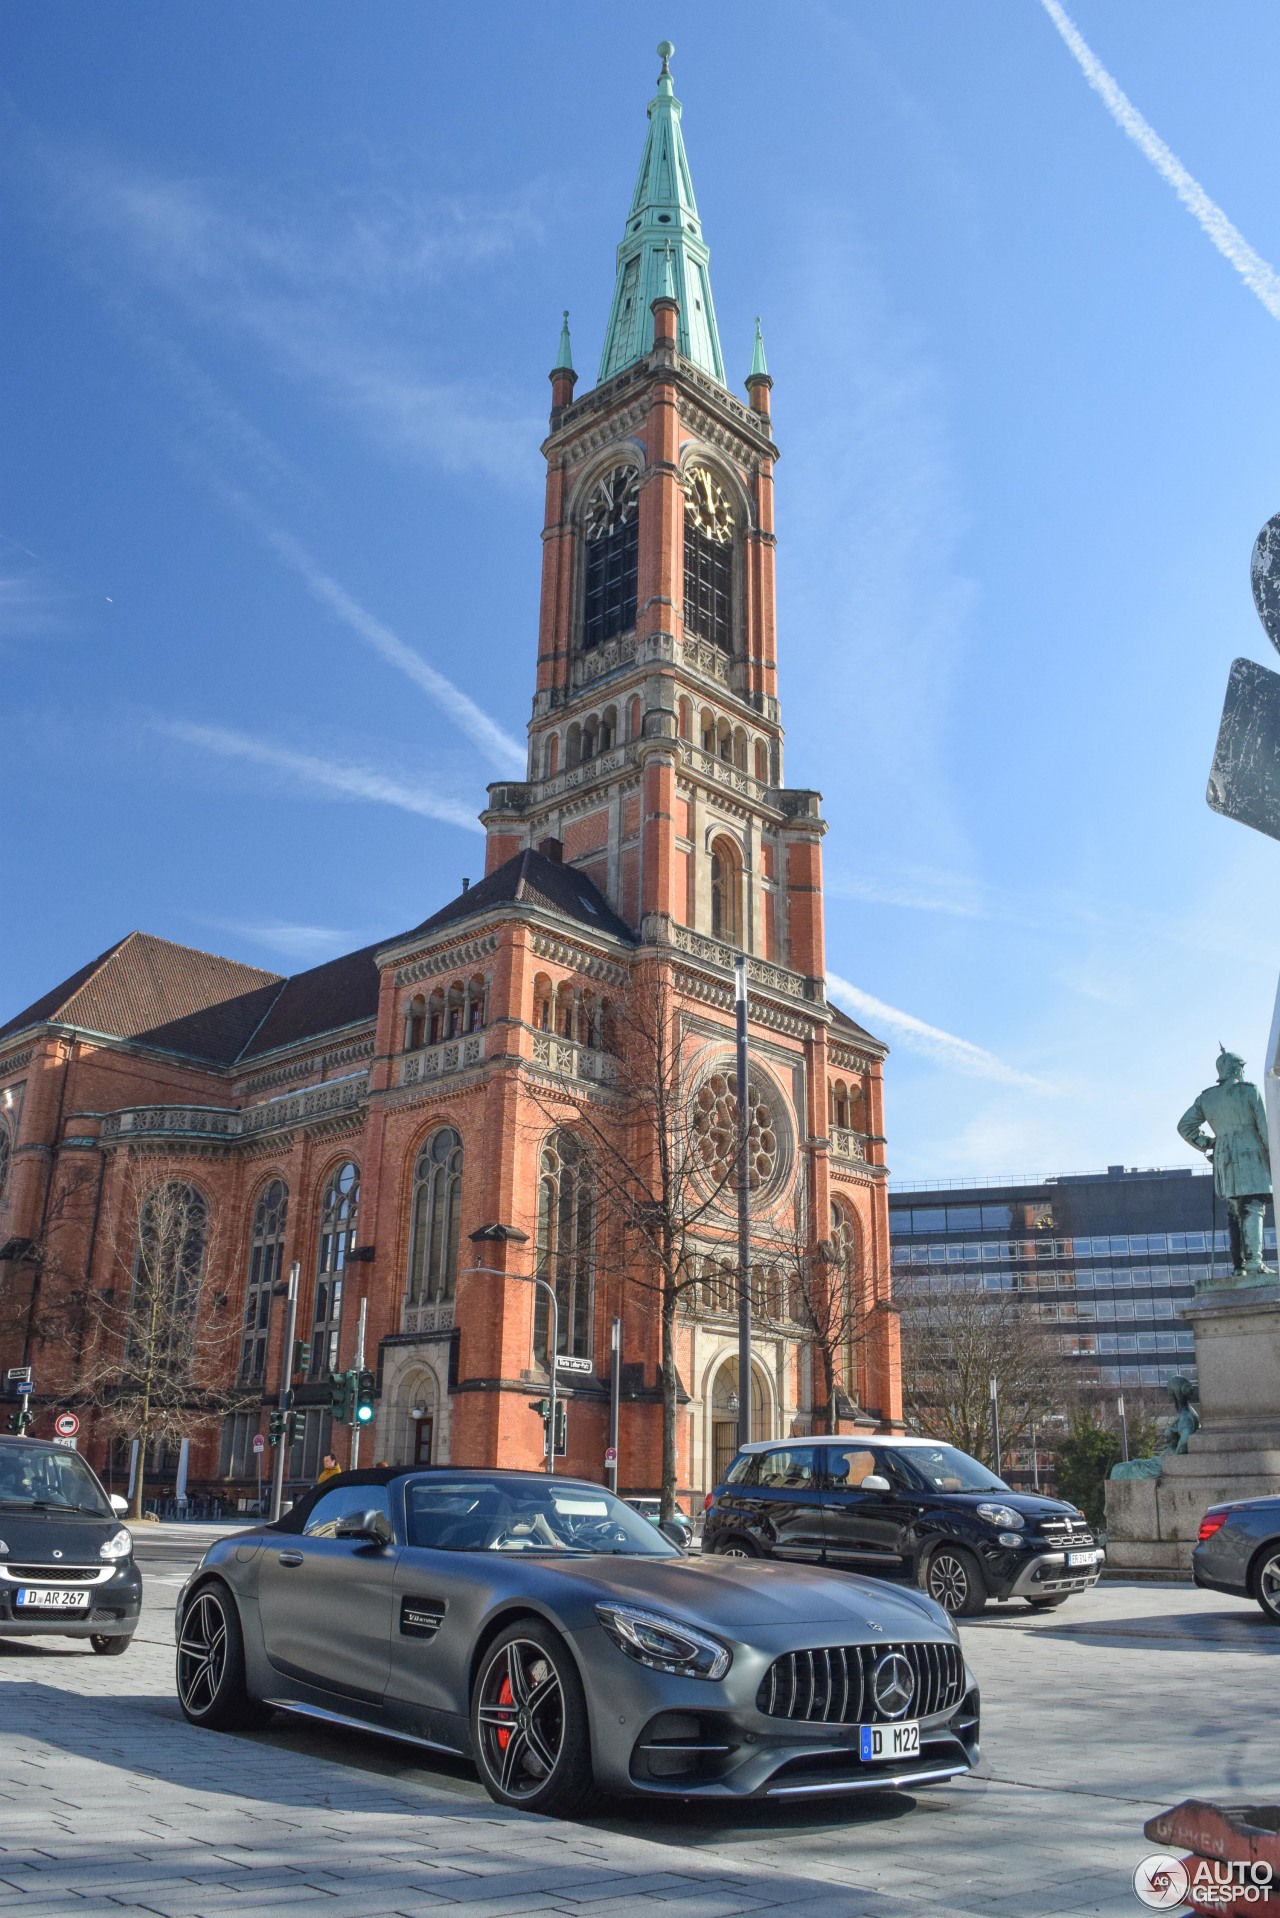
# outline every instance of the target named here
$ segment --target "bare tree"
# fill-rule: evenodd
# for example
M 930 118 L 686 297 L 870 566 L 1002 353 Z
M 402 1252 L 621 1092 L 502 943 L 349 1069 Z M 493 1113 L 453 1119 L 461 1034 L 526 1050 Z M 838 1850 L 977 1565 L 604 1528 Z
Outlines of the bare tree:
M 757 1243 L 757 1257 L 763 1255 L 753 1290 L 753 1307 L 758 1317 L 777 1318 L 779 1295 L 782 1301 L 781 1315 L 793 1333 L 800 1332 L 814 1350 L 821 1371 L 825 1428 L 831 1434 L 840 1430 L 839 1394 L 843 1391 L 855 1401 L 857 1355 L 875 1336 L 878 1317 L 887 1307 L 874 1305 L 865 1283 L 865 1275 L 857 1270 L 853 1244 L 832 1238 L 812 1239 L 804 1212 L 796 1208 L 772 1232 L 766 1244 Z
M 1028 1317 L 1026 1303 L 1007 1291 L 991 1292 L 958 1277 L 939 1287 L 915 1285 L 899 1292 L 904 1351 L 904 1401 L 908 1420 L 920 1429 L 992 1464 L 998 1474 L 1000 1462 L 993 1457 L 990 1382 L 996 1380 L 1003 1451 L 1012 1449 L 1029 1431 L 1033 1421 L 1060 1407 L 1066 1387 L 1065 1369 L 1053 1336 Z
M 607 1044 L 614 1061 L 613 1090 L 605 1098 L 568 1102 L 566 1095 L 533 1083 L 533 1095 L 543 1116 L 574 1127 L 587 1153 L 596 1212 L 596 1243 L 625 1281 L 654 1295 L 660 1319 L 660 1369 L 663 1407 L 661 1518 L 675 1513 L 677 1400 L 676 1327 L 680 1302 L 700 1278 L 703 1259 L 714 1249 L 723 1264 L 733 1255 L 730 1196 L 737 1180 L 736 1079 L 729 1071 L 690 1098 L 679 1015 L 667 970 L 653 963 L 634 973 L 609 1006 Z M 558 1282 L 561 1276 L 549 1247 L 539 1245 L 540 1274 Z
M 200 1436 L 238 1396 L 225 1385 L 237 1327 L 225 1317 L 225 1302 L 213 1295 L 208 1277 L 218 1266 L 216 1226 L 206 1199 L 183 1163 L 144 1152 L 129 1156 L 110 1232 L 113 1285 L 89 1293 L 90 1345 L 81 1381 L 81 1399 L 97 1411 L 101 1428 L 111 1435 L 138 1441 L 130 1515 L 141 1517 L 147 1460 L 151 1447 Z

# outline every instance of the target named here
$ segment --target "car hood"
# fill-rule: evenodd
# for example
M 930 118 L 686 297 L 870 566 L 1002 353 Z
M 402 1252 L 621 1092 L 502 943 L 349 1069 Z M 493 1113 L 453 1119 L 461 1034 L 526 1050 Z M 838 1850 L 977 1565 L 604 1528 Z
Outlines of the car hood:
M 9 1548 L 7 1554 L 0 1555 L 0 1562 L 15 1564 L 58 1563 L 54 1552 L 61 1552 L 63 1563 L 71 1566 L 97 1564 L 101 1545 L 121 1529 L 120 1520 L 114 1517 L 104 1519 L 51 1512 L 37 1513 L 0 1509 L 0 1538 Z
M 879 1635 L 876 1628 L 898 1639 L 952 1637 L 952 1629 L 944 1614 L 924 1594 L 860 1576 L 758 1560 L 716 1558 L 599 1558 L 540 1566 L 554 1579 L 574 1583 L 580 1595 L 596 1602 L 610 1598 L 656 1608 L 712 1630 L 736 1633 L 755 1627 L 831 1624 L 853 1643 Z
M 1033 1494 L 1012 1491 L 1008 1492 L 956 1492 L 939 1494 L 939 1503 L 948 1508 L 958 1507 L 972 1511 L 982 1504 L 1007 1506 L 1023 1515 L 1027 1519 L 1082 1519 L 1078 1508 L 1068 1502 Z

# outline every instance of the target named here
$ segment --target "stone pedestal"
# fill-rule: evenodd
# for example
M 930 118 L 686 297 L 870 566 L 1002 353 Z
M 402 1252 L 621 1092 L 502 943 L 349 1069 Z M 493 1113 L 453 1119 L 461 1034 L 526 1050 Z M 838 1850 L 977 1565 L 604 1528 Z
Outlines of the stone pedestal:
M 1221 1284 L 1203 1291 L 1181 1313 L 1194 1327 L 1202 1425 L 1184 1455 L 1163 1457 L 1157 1478 L 1107 1481 L 1108 1567 L 1118 1571 L 1179 1574 L 1188 1572 L 1201 1518 L 1207 1506 L 1280 1492 L 1280 1283 L 1263 1285 L 1235 1286 Z

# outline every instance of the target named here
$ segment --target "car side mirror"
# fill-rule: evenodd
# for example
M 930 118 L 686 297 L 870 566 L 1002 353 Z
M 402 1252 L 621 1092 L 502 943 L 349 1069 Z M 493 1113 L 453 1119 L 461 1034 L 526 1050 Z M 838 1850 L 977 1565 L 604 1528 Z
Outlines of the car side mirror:
M 125 1516 L 128 1511 L 128 1501 L 124 1498 L 117 1494 L 111 1494 L 109 1500 L 113 1513 L 117 1516 Z
M 863 1478 L 858 1489 L 878 1493 L 888 1493 L 892 1489 L 888 1478 L 879 1474 L 870 1474 Z
M 673 1518 L 660 1523 L 658 1530 L 673 1544 L 684 1549 L 688 1541 L 688 1528 Z
M 392 1541 L 393 1533 L 386 1515 L 374 1508 L 363 1512 L 353 1511 L 345 1514 L 337 1520 L 334 1529 L 334 1538 L 362 1539 L 384 1545 Z

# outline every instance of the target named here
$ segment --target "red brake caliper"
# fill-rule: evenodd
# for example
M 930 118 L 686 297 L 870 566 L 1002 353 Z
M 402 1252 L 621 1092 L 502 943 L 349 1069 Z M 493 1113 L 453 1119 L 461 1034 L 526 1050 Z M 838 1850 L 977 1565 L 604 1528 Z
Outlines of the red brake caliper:
M 511 1705 L 514 1701 L 509 1676 L 504 1676 L 499 1692 L 497 1702 L 501 1705 Z M 505 1752 L 511 1737 L 511 1730 L 507 1728 L 499 1728 L 496 1733 L 497 1741 L 500 1750 Z

